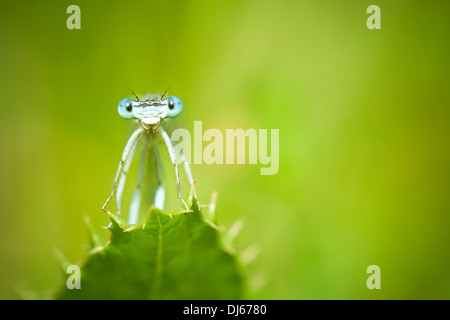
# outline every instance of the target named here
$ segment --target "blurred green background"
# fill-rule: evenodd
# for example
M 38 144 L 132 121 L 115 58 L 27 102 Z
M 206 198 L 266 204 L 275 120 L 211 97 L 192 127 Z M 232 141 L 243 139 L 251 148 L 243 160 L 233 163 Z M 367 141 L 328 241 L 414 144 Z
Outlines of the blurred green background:
M 213 190 L 218 189 L 217 211 L 221 224 L 229 226 L 239 217 L 246 223 L 236 243 L 239 251 L 255 243 L 262 250 L 249 271 L 266 284 L 250 298 L 263 299 L 450 299 L 449 213 L 450 203 L 449 137 L 450 89 L 448 4 L 425 1 L 213 1 L 19 1 L 1 4 L 0 35 L 1 104 L 0 109 L 1 150 L 0 167 L 0 299 L 21 298 L 17 291 L 28 286 L 42 295 L 59 286 L 62 280 L 53 251 L 56 246 L 74 261 L 84 258 L 88 237 L 81 213 L 88 212 L 97 227 L 106 225 L 108 220 L 100 209 L 109 192 L 115 171 L 128 134 L 128 123 L 117 115 L 117 102 L 131 95 L 127 87 L 139 93 L 163 91 L 171 85 L 170 93 L 183 99 L 184 111 L 172 126 L 192 130 L 194 120 L 203 120 L 203 128 L 280 129 L 280 169 L 276 176 L 260 176 L 260 165 L 192 165 L 200 201 L 207 203 Z M 381 7 L 381 31 L 366 28 L 367 7 L 373 3 Z M 73 3 L 81 7 L 81 30 L 68 30 L 66 8 Z M 368 290 L 366 268 L 373 263 L 381 267 L 381 290 Z

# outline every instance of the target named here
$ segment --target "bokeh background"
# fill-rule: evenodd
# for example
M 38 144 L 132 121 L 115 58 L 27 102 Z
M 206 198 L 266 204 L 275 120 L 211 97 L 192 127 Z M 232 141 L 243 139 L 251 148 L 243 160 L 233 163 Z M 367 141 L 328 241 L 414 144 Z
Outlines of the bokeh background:
M 0 148 L 0 299 L 17 299 L 22 288 L 31 288 L 42 295 L 59 286 L 62 281 L 53 248 L 60 248 L 73 262 L 85 257 L 88 237 L 81 213 L 88 213 L 98 228 L 109 221 L 100 209 L 108 194 L 121 153 L 129 134 L 128 123 L 117 115 L 117 102 L 131 95 L 127 87 L 139 93 L 163 91 L 171 85 L 170 93 L 183 99 L 184 111 L 172 126 L 192 129 L 194 120 L 203 120 L 203 128 L 280 129 L 280 169 L 276 176 L 260 176 L 260 165 L 192 165 L 200 200 L 207 204 L 214 189 L 218 190 L 217 211 L 221 225 L 229 226 L 240 217 L 245 225 L 237 241 L 238 251 L 256 243 L 261 252 L 249 270 L 263 286 L 249 298 L 271 299 L 450 299 L 449 213 L 450 203 L 449 139 L 450 89 L 448 3 L 424 1 L 262 1 L 76 1 L 14 1 L 0 5 Z M 374 264 L 381 267 L 381 290 L 366 289 L 366 268 Z M 366 28 L 367 7 L 373 3 L 381 7 L 381 31 Z M 66 8 L 73 3 L 81 7 L 81 30 L 68 30 Z

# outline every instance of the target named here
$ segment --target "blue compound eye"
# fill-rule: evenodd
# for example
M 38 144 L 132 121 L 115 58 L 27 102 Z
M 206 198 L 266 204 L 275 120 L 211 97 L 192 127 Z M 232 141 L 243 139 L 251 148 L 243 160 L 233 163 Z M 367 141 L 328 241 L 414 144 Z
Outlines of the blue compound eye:
M 174 96 L 170 96 L 167 100 L 168 110 L 168 117 L 175 117 L 179 115 L 181 113 L 182 109 L 182 103 L 180 99 Z
M 133 115 L 133 101 L 129 98 L 125 98 L 119 103 L 118 107 L 118 111 L 120 116 L 126 119 L 132 119 Z

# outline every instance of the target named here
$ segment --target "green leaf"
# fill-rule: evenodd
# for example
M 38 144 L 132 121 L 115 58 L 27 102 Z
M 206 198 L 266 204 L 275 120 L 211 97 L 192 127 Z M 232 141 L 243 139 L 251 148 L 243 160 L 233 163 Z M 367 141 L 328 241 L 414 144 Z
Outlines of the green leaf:
M 104 245 L 93 248 L 81 267 L 81 289 L 69 289 L 64 285 L 56 295 L 57 299 L 241 299 L 246 285 L 241 264 L 235 254 L 223 245 L 221 231 L 211 222 L 205 219 L 196 201 L 192 201 L 191 212 L 170 214 L 153 207 L 148 217 L 143 224 L 132 226 L 128 225 L 120 217 L 110 213 L 112 223 L 110 240 Z M 102 241 L 94 241 L 98 244 Z

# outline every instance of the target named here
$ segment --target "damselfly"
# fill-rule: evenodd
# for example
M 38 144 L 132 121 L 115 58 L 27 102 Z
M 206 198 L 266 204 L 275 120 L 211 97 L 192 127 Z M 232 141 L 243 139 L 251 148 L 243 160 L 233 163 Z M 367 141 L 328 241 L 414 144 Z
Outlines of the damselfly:
M 178 192 L 178 197 L 182 203 L 183 207 L 188 211 L 189 209 L 181 194 L 181 188 L 180 177 L 177 162 L 178 157 L 183 163 L 184 169 L 189 185 L 193 184 L 193 177 L 188 163 L 182 154 L 177 154 L 171 140 L 162 126 L 165 119 L 177 117 L 182 112 L 182 101 L 173 95 L 164 100 L 164 93 L 161 97 L 155 96 L 147 95 L 141 100 L 135 95 L 136 100 L 126 98 L 121 101 L 118 106 L 119 115 L 124 119 L 135 120 L 139 123 L 139 128 L 134 131 L 125 146 L 114 180 L 111 193 L 102 208 L 103 211 L 107 212 L 106 207 L 109 201 L 113 198 L 116 192 L 116 202 L 117 214 L 120 214 L 122 206 L 122 199 L 127 175 L 134 157 L 137 153 L 137 146 L 140 140 L 145 141 L 138 167 L 137 174 L 136 184 L 130 200 L 128 216 L 128 223 L 133 224 L 137 223 L 141 206 L 142 188 L 144 181 L 146 167 L 145 165 L 148 154 L 148 149 L 153 146 L 155 160 L 157 184 L 153 203 L 158 209 L 163 209 L 166 195 L 162 177 L 161 160 L 157 140 L 161 137 L 168 151 L 172 163 L 174 167 L 177 182 Z

